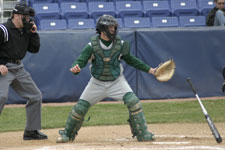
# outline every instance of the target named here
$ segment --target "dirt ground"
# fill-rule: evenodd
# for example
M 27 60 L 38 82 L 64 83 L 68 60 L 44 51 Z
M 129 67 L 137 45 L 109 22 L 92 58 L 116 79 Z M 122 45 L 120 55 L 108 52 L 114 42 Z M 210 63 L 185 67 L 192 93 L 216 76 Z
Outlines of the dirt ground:
M 131 136 L 129 125 L 115 126 L 104 126 L 82 127 L 77 137 L 74 142 L 70 143 L 60 144 L 56 143 L 56 139 L 58 135 L 58 129 L 41 130 L 48 135 L 48 140 L 30 141 L 22 141 L 23 132 L 10 132 L 0 133 L 0 150 L 225 150 L 225 142 L 217 144 L 214 138 L 211 134 L 211 131 L 206 123 L 188 123 L 176 124 L 172 124 L 155 124 L 149 125 L 149 129 L 155 134 L 155 140 L 150 142 L 137 142 L 137 140 Z M 217 127 L 222 137 L 225 138 L 225 123 L 216 123 L 216 127 Z
M 0 133 L 0 150 L 225 150 L 225 123 L 217 123 L 215 124 L 221 136 L 224 140 L 223 142 L 218 144 L 215 140 L 211 132 L 207 123 L 172 123 L 170 124 L 149 124 L 149 130 L 155 134 L 155 140 L 148 142 L 138 142 L 136 138 L 132 138 L 129 125 L 115 126 L 102 126 L 82 127 L 79 133 L 74 142 L 70 143 L 64 143 L 62 144 L 56 143 L 56 139 L 58 136 L 58 129 L 52 129 L 42 130 L 42 132 L 48 135 L 48 139 L 44 140 L 34 141 L 36 140 L 26 141 L 22 141 L 23 132 L 8 132 Z M 9 105 L 5 107 L 24 107 L 24 105 Z M 71 103 L 67 103 L 66 105 L 71 105 Z M 220 99 L 224 99 L 224 97 L 220 97 Z M 193 98 L 188 100 L 194 100 Z M 42 104 L 45 105 L 50 105 L 48 104 Z

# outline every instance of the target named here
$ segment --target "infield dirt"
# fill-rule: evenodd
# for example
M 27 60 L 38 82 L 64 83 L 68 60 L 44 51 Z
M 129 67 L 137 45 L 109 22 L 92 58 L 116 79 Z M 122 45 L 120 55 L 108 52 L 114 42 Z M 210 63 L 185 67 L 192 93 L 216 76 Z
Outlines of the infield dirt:
M 129 125 L 115 126 L 102 126 L 82 127 L 77 137 L 74 142 L 70 143 L 66 143 L 60 144 L 56 143 L 56 139 L 58 136 L 58 129 L 41 130 L 48 135 L 48 140 L 41 140 L 37 141 L 33 140 L 29 141 L 22 141 L 23 132 L 10 132 L 0 133 L 0 149 L 3 150 L 175 150 L 179 149 L 192 150 L 225 150 L 225 142 L 218 144 L 212 135 L 207 123 L 173 123 L 171 124 L 149 124 L 149 130 L 155 134 L 155 140 L 150 142 L 137 142 L 136 138 L 132 138 L 130 130 Z M 225 123 L 215 123 L 222 137 L 225 138 Z

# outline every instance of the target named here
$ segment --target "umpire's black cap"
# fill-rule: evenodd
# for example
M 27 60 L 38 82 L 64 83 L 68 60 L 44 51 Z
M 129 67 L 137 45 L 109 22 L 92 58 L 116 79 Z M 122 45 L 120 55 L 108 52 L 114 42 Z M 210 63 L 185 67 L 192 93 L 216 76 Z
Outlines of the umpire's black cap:
M 35 16 L 35 12 L 33 8 L 25 4 L 17 4 L 13 10 L 12 13 L 15 14 L 20 14 L 24 15 Z

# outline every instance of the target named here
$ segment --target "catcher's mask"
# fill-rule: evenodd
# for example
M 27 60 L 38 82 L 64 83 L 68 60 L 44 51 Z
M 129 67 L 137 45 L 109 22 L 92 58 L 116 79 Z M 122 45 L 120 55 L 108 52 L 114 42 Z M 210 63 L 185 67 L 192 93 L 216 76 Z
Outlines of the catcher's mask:
M 114 41 L 118 31 L 117 32 L 118 23 L 116 19 L 112 16 L 110 15 L 106 15 L 106 14 L 100 17 L 99 18 L 96 25 L 96 33 L 101 34 L 101 32 L 104 32 L 108 38 L 112 41 Z M 112 34 L 111 32 L 110 34 L 109 27 L 110 26 L 114 26 L 115 28 L 115 32 Z
M 35 14 L 35 10 L 31 7 L 26 5 L 27 4 L 17 4 L 14 9 L 13 8 L 12 14 L 19 14 L 23 15 L 22 22 L 23 22 L 24 30 L 27 32 L 29 32 L 32 27 L 34 23 L 33 24 Z M 29 16 L 30 18 L 28 21 L 25 16 Z

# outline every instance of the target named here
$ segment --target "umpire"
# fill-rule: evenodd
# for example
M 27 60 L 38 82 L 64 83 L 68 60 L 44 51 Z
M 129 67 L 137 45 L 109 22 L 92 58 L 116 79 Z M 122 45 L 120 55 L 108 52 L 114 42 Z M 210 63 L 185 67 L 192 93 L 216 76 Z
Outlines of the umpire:
M 19 95 L 27 100 L 26 107 L 26 116 L 27 118 L 26 125 L 23 137 L 24 140 L 34 140 L 47 139 L 47 136 L 39 131 L 41 128 L 41 111 L 42 95 L 40 91 L 32 79 L 29 73 L 25 71 L 24 66 L 21 61 L 25 56 L 27 51 L 34 53 L 38 53 L 40 46 L 40 40 L 39 36 L 37 32 L 37 28 L 32 18 L 34 17 L 35 13 L 34 9 L 30 7 L 25 4 L 17 4 L 13 10 L 11 19 L 10 17 L 7 22 L 0 25 L 0 115 L 7 100 L 9 87 L 10 85 Z

